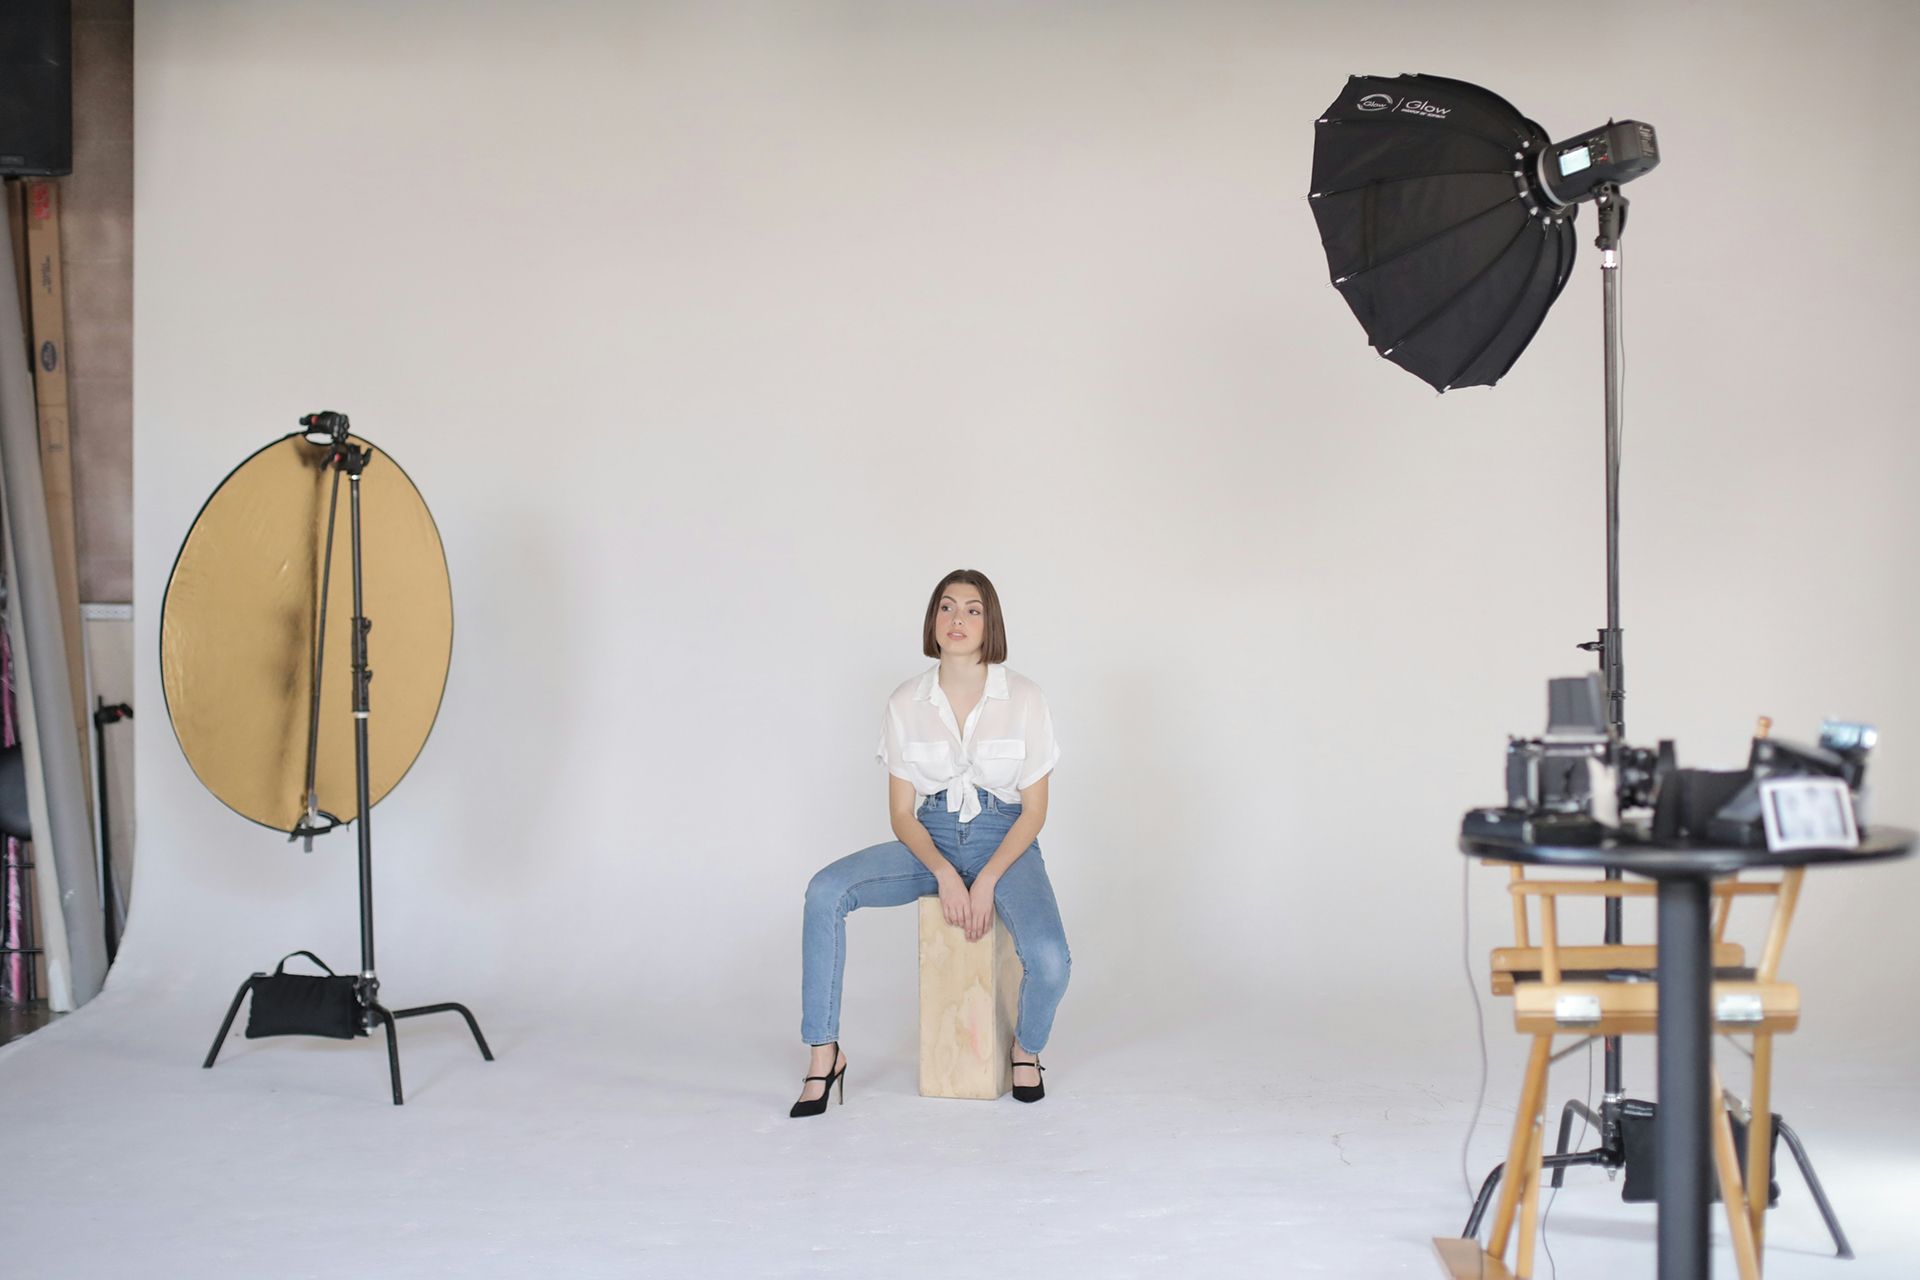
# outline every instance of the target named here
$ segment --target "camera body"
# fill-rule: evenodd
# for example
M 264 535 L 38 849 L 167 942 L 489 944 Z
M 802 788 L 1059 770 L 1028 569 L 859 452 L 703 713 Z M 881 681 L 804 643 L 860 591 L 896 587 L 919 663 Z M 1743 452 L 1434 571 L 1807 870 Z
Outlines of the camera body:
M 1490 834 L 1497 830 L 1532 841 L 1572 844 L 1596 844 L 1610 827 L 1617 826 L 1622 809 L 1644 805 L 1652 789 L 1654 753 L 1615 744 L 1606 721 L 1604 684 L 1599 674 L 1549 680 L 1547 726 L 1542 736 L 1509 738 L 1506 759 L 1507 804 L 1502 810 L 1478 810 L 1478 834 Z
M 1619 828 L 1628 810 L 1652 810 L 1649 833 L 1660 840 L 1698 839 L 1738 847 L 1759 847 L 1767 843 L 1761 813 L 1761 783 L 1772 778 L 1826 776 L 1844 779 L 1854 795 L 1858 815 L 1867 759 L 1878 737 L 1871 725 L 1827 720 L 1816 748 L 1769 737 L 1755 737 L 1746 768 L 1734 771 L 1680 769 L 1671 739 L 1650 750 L 1618 741 L 1606 721 L 1604 681 L 1598 673 L 1549 680 L 1547 728 L 1539 737 L 1510 737 L 1506 757 L 1506 806 L 1469 811 L 1462 823 L 1463 836 L 1522 840 L 1534 844 L 1592 845 Z

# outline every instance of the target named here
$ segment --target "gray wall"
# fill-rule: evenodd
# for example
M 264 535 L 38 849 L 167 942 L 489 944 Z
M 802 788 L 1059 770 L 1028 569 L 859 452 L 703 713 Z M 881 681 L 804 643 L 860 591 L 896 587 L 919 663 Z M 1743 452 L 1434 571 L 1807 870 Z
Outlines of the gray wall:
M 74 173 L 62 181 L 63 272 L 66 285 L 76 536 L 83 601 L 130 602 L 133 573 L 132 532 L 133 144 L 133 7 L 130 0 L 79 0 L 74 6 Z
M 1633 737 L 1677 736 L 1686 763 L 1732 762 L 1760 712 L 1797 737 L 1834 712 L 1878 721 L 1880 817 L 1920 820 L 1914 571 L 1920 442 L 1909 425 L 1914 183 L 1898 112 L 1862 109 L 1912 66 L 1920 25 L 1910 5 L 1618 4 L 1617 45 L 1576 59 L 1589 5 L 464 5 L 171 3 L 138 11 L 135 653 L 153 654 L 170 561 L 203 499 L 235 464 L 310 408 L 337 407 L 406 466 L 438 517 L 460 622 L 437 736 L 377 822 L 383 965 L 416 992 L 590 1001 L 792 1031 L 800 891 L 816 865 L 885 835 L 883 774 L 870 758 L 885 692 L 918 669 L 917 613 L 938 574 L 963 563 L 992 573 L 1009 608 L 1013 664 L 1048 689 L 1065 745 L 1046 844 L 1076 955 L 1061 1035 L 1111 1037 L 1212 1004 L 1366 1037 L 1425 1019 L 1464 1054 L 1458 813 L 1499 798 L 1504 735 L 1541 726 L 1544 678 L 1579 671 L 1601 607 L 1599 288 L 1592 249 L 1531 350 L 1501 387 L 1439 396 L 1374 356 L 1328 282 L 1305 199 L 1313 121 L 1352 72 L 1435 71 L 1490 85 L 1562 135 L 1620 114 L 1658 125 L 1666 164 L 1636 187 L 1627 247 L 1626 609 Z M 349 838 L 307 858 L 227 812 L 195 782 L 156 707 L 154 663 L 140 659 L 140 908 L 117 982 L 185 984 L 202 1003 L 294 944 L 353 954 Z M 1788 966 L 1806 985 L 1810 1027 L 1866 1026 L 1920 957 L 1909 919 L 1920 865 L 1815 875 Z M 851 1006 L 908 1026 L 911 917 L 857 922 Z M 1501 876 L 1473 875 L 1476 953 L 1507 933 Z

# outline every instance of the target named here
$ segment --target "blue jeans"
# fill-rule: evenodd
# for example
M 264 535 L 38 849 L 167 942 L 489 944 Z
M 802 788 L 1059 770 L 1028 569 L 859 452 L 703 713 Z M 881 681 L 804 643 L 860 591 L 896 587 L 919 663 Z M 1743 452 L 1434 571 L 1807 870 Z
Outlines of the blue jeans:
M 848 911 L 863 907 L 900 906 L 939 892 L 936 878 L 901 841 L 891 841 L 855 852 L 826 866 L 811 879 L 806 893 L 803 935 L 802 1038 L 813 1045 L 838 1039 Z M 1057 903 L 1036 841 L 1004 872 L 995 888 L 995 910 L 1009 930 L 1024 971 L 1016 1032 L 1020 1047 L 1037 1054 L 1045 1046 L 1070 974 L 1070 958 Z M 916 815 L 928 831 L 936 848 L 970 887 L 1022 811 L 1019 804 L 1006 804 L 982 789 L 980 815 L 966 825 L 946 810 L 944 794 L 923 799 Z

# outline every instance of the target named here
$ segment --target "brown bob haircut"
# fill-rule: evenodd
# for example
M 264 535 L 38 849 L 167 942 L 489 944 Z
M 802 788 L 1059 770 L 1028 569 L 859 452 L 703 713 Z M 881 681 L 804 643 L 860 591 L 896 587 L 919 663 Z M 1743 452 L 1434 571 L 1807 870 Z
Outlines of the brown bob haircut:
M 948 573 L 934 589 L 928 603 L 923 624 L 923 654 L 937 659 L 942 655 L 935 635 L 939 601 L 952 585 L 959 583 L 975 588 L 980 596 L 986 623 L 981 650 L 982 661 L 986 664 L 1004 663 L 1007 655 L 1006 631 L 1000 604 L 995 588 L 984 574 L 976 570 L 962 569 Z

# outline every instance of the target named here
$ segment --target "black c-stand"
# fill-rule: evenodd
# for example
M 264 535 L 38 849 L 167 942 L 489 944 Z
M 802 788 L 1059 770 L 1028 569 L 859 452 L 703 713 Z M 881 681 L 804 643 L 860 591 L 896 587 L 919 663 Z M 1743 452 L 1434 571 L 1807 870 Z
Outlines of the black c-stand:
M 1597 187 L 1595 201 L 1599 229 L 1594 243 L 1601 253 L 1603 300 L 1606 552 L 1606 627 L 1577 647 L 1596 654 L 1607 690 L 1609 735 L 1616 760 L 1625 742 L 1623 631 L 1620 624 L 1620 481 L 1623 369 L 1620 242 L 1630 204 L 1616 183 Z M 1631 1102 L 1624 1093 L 1621 1037 L 1603 1036 L 1603 1095 L 1597 1112 L 1583 1099 L 1568 1100 L 1561 1111 L 1555 1150 L 1542 1156 L 1542 1168 L 1551 1171 L 1550 1187 L 1561 1188 L 1566 1168 L 1584 1166 L 1602 1167 L 1613 1179 L 1628 1163 L 1624 1118 L 1630 1104 L 1651 1109 L 1651 1104 Z M 1813 1196 L 1841 1258 L 1852 1258 L 1852 1250 L 1796 1133 L 1776 1114 L 1771 1123 L 1786 1141 Z M 1504 1164 L 1496 1165 L 1483 1182 L 1462 1235 L 1474 1239 L 1504 1172 Z M 1611 896 L 1604 899 L 1603 942 L 1618 947 L 1623 941 L 1623 899 Z M 1597 1132 L 1597 1146 L 1585 1151 L 1568 1152 L 1576 1116 Z M 1604 878 L 1616 882 L 1624 877 L 1619 868 L 1608 868 Z M 1553 1056 L 1555 1061 L 1581 1046 L 1577 1044 Z
M 1595 244 L 1602 254 L 1604 357 L 1606 569 L 1606 625 L 1593 640 L 1577 646 L 1597 655 L 1607 694 L 1609 734 L 1616 758 L 1625 739 L 1623 632 L 1620 624 L 1619 487 L 1621 445 L 1622 383 L 1619 244 L 1629 204 L 1615 183 L 1599 187 L 1595 202 L 1599 226 Z M 1567 1166 L 1599 1166 L 1613 1177 L 1626 1165 L 1623 1116 L 1627 1101 L 1624 1093 L 1621 1037 L 1603 1036 L 1603 1095 L 1598 1113 L 1584 1100 L 1570 1100 L 1563 1107 L 1555 1152 L 1543 1156 L 1543 1167 L 1552 1170 L 1551 1187 L 1560 1188 Z M 1504 1164 L 1495 1167 L 1484 1181 L 1462 1235 L 1474 1238 L 1504 1171 Z M 1616 896 L 1604 899 L 1603 942 L 1618 946 L 1623 938 L 1622 900 Z M 1598 1132 L 1598 1144 L 1589 1151 L 1568 1153 L 1572 1123 L 1577 1115 Z M 1621 880 L 1624 873 L 1613 867 L 1604 872 L 1607 880 Z
M 1608 696 L 1609 733 L 1616 756 L 1625 741 L 1623 632 L 1620 614 L 1620 480 L 1623 374 L 1620 272 L 1620 241 L 1630 204 L 1616 184 L 1606 184 L 1595 198 L 1598 227 L 1595 243 L 1601 254 L 1603 297 L 1606 559 L 1606 626 L 1595 639 L 1579 646 L 1597 655 Z M 1596 1116 L 1584 1101 L 1570 1101 L 1563 1110 L 1556 1154 L 1565 1154 L 1573 1117 L 1578 1113 L 1599 1131 L 1599 1146 L 1554 1168 L 1552 1186 L 1561 1187 L 1566 1164 L 1594 1164 L 1607 1169 L 1610 1178 L 1625 1165 L 1625 1142 L 1621 1116 L 1625 1105 L 1621 1037 L 1603 1036 L 1603 1092 L 1600 1112 Z M 1603 944 L 1618 947 L 1623 941 L 1623 899 L 1604 898 Z M 1621 881 L 1624 873 L 1613 867 L 1604 872 L 1607 880 Z
M 335 471 L 318 616 L 309 741 L 307 813 L 289 838 L 304 838 L 310 850 L 312 837 L 341 825 L 315 808 L 321 672 L 334 522 L 340 474 L 349 480 L 353 613 L 352 626 L 353 716 L 355 733 L 361 969 L 353 984 L 360 1015 L 356 1035 L 369 1036 L 377 1023 L 385 1027 L 394 1105 L 404 1103 L 395 1020 L 446 1012 L 459 1013 L 466 1021 L 485 1060 L 495 1059 L 472 1013 L 461 1003 L 445 1003 L 388 1011 L 378 1000 L 379 984 L 375 962 L 370 822 L 369 737 L 371 671 L 367 659 L 371 620 L 364 615 L 362 562 L 361 477 L 372 456 L 371 447 L 350 441 L 348 416 L 330 411 L 304 416 L 299 423 L 308 429 L 306 438 L 331 450 L 326 465 Z M 255 973 L 239 987 L 202 1067 L 212 1068 L 244 998 L 269 974 Z

